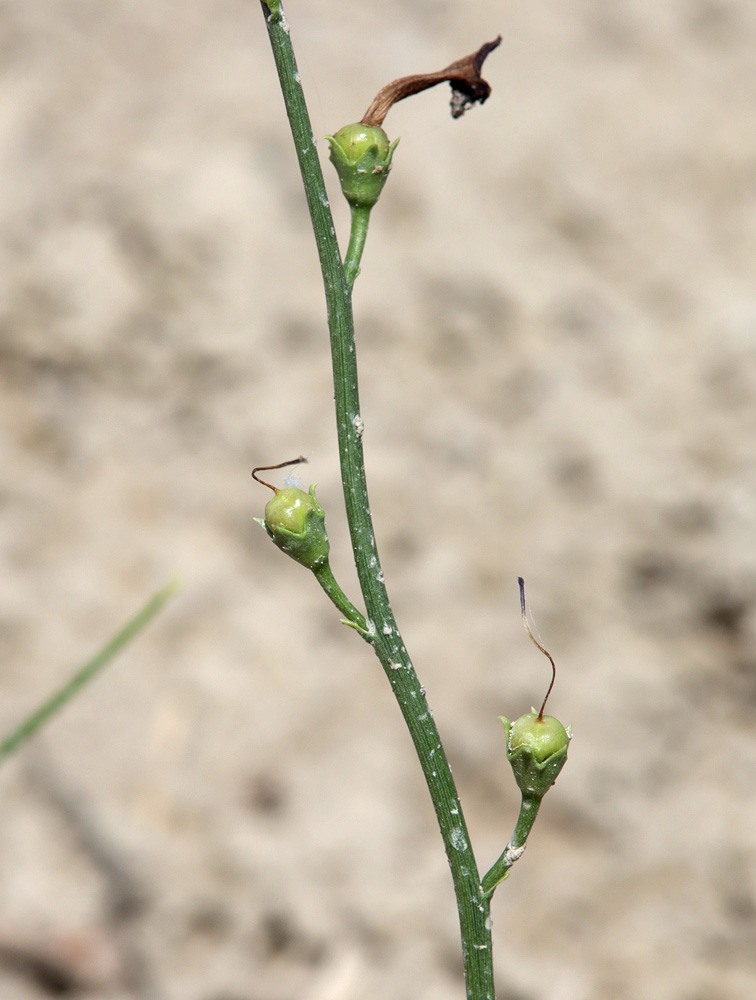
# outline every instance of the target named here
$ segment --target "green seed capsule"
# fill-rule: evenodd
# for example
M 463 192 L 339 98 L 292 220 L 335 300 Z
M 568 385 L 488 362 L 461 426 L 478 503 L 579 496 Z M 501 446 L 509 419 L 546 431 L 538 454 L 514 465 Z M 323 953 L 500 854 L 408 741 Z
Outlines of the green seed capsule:
M 541 799 L 555 781 L 566 760 L 571 734 L 555 717 L 547 715 L 540 716 L 533 708 L 530 713 L 525 714 L 512 723 L 504 717 L 500 717 L 507 733 L 507 757 L 513 770 L 517 783 L 523 794 Z
M 283 551 L 305 567 L 314 570 L 328 562 L 330 546 L 325 527 L 325 512 L 316 497 L 314 484 L 307 493 L 295 487 L 288 487 L 278 490 L 266 506 L 264 520 L 259 520 L 275 544 Z
M 330 144 L 330 158 L 337 171 L 345 198 L 354 207 L 372 208 L 378 200 L 390 170 L 393 153 L 399 140 L 391 143 L 382 127 L 355 123 L 342 128 L 333 136 L 326 136 Z
M 300 535 L 306 531 L 307 516 L 314 507 L 313 501 L 309 494 L 298 488 L 288 487 L 278 491 L 265 507 L 265 522 L 269 530 L 273 531 L 282 528 L 289 532 Z

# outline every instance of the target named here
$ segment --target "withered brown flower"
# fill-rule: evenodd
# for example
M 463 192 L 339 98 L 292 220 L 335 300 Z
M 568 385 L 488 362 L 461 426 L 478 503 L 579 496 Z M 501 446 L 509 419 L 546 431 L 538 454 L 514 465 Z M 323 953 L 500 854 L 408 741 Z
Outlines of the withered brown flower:
M 482 65 L 489 53 L 499 46 L 502 39 L 500 35 L 494 40 L 484 44 L 475 52 L 452 63 L 444 69 L 433 73 L 411 75 L 397 79 L 380 90 L 361 120 L 362 125 L 381 126 L 391 106 L 402 99 L 444 82 L 449 82 L 452 88 L 451 113 L 454 118 L 461 117 L 469 107 L 476 103 L 483 103 L 491 93 L 491 86 L 481 76 Z

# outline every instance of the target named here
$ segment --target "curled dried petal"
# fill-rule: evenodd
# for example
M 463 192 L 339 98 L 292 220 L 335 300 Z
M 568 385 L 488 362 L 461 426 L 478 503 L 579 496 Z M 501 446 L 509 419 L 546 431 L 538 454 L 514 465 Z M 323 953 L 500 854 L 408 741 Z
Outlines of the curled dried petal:
M 484 44 L 475 52 L 452 63 L 444 69 L 434 73 L 420 74 L 399 78 L 381 89 L 361 120 L 362 125 L 381 126 L 392 105 L 405 98 L 443 82 L 449 82 L 452 88 L 451 107 L 452 117 L 461 117 L 469 107 L 476 103 L 483 103 L 491 93 L 491 86 L 481 76 L 482 65 L 488 54 L 498 46 L 502 39 L 500 35 L 494 40 Z

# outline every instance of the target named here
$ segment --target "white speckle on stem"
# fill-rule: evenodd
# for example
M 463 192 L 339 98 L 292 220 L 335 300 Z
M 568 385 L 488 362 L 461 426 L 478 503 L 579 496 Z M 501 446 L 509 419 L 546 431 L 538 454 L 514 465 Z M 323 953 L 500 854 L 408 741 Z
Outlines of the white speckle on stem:
M 455 850 L 466 852 L 468 849 L 468 845 L 462 829 L 459 827 L 455 827 L 451 832 L 450 837 L 451 843 Z
M 509 868 L 521 857 L 525 850 L 526 846 L 525 843 L 519 847 L 513 847 L 510 842 L 505 849 L 505 851 L 501 859 L 502 865 Z
M 362 438 L 365 429 L 363 420 L 359 414 L 356 414 L 353 419 L 353 424 L 358 438 Z
M 484 925 L 486 930 L 490 931 L 492 929 L 493 925 L 493 921 L 491 916 L 489 915 L 486 919 Z
M 382 630 L 383 634 L 388 636 L 392 634 L 392 628 L 388 623 L 384 623 Z

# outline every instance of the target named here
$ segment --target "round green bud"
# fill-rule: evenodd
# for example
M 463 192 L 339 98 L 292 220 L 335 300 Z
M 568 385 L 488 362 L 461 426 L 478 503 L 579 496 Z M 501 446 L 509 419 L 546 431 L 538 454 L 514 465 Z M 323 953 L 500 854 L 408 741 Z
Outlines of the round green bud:
M 501 716 L 507 735 L 507 756 L 519 787 L 524 794 L 540 799 L 555 781 L 566 760 L 571 734 L 555 717 L 547 715 L 540 717 L 534 708 L 530 712 L 512 722 Z
M 389 153 L 391 144 L 385 131 L 379 126 L 373 126 L 356 123 L 342 127 L 331 139 L 332 144 L 340 147 L 349 163 L 353 165 L 357 164 L 364 154 L 375 147 L 378 157 L 385 160 Z
M 330 158 L 338 173 L 344 195 L 351 206 L 370 208 L 377 202 L 391 168 L 391 161 L 398 139 L 391 143 L 382 127 L 355 123 L 342 128 L 333 136 L 326 136 L 330 144 Z
M 282 527 L 287 531 L 300 535 L 306 530 L 307 516 L 314 507 L 313 501 L 309 494 L 298 488 L 288 487 L 277 491 L 273 498 L 267 504 L 265 510 L 265 523 L 269 530 L 274 531 Z
M 566 750 L 569 742 L 569 737 L 565 728 L 554 716 L 545 715 L 540 719 L 533 710 L 517 719 L 511 726 L 508 745 L 510 750 L 514 751 L 520 748 L 530 748 L 537 762 L 544 763 L 555 754 Z
M 307 493 L 295 487 L 288 487 L 278 490 L 266 506 L 263 525 L 271 538 L 280 549 L 307 568 L 314 570 L 327 563 L 330 546 L 325 527 L 325 512 L 316 497 L 314 484 Z

